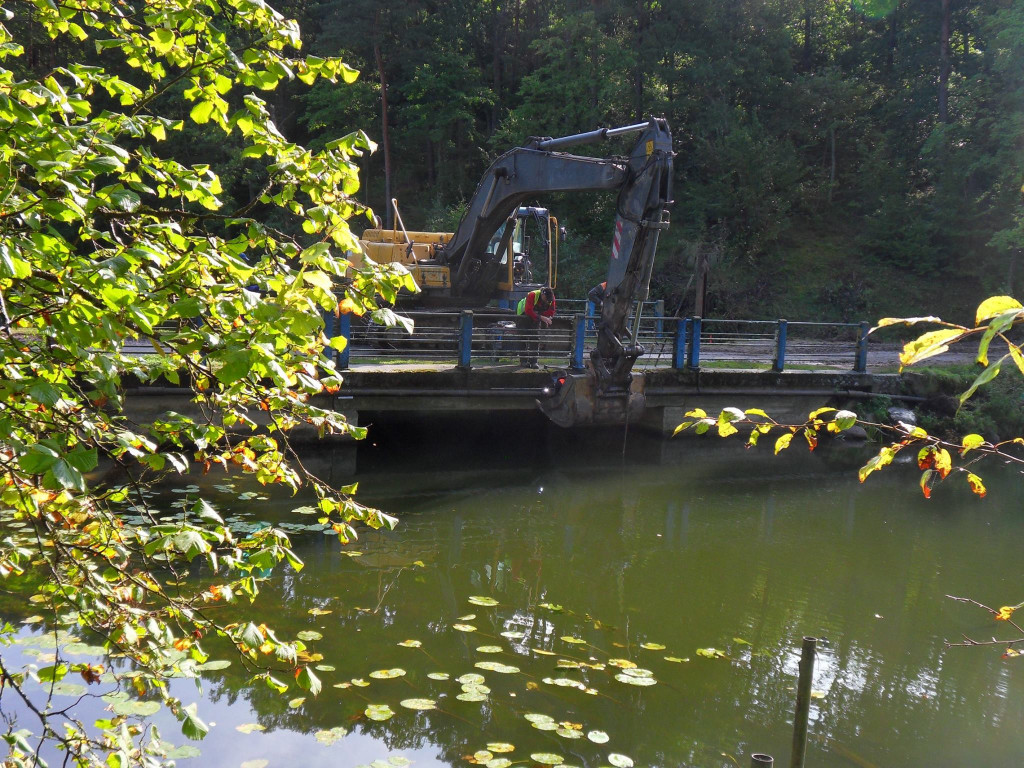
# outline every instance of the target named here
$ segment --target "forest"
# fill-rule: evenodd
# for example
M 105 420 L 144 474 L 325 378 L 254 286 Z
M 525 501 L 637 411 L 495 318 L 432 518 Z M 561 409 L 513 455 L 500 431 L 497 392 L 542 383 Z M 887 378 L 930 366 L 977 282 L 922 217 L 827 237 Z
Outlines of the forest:
M 291 140 L 314 147 L 361 128 L 379 145 L 359 161 L 362 181 L 359 199 L 390 221 L 388 199 L 396 197 L 408 228 L 451 230 L 489 162 L 530 136 L 558 136 L 660 116 L 669 119 L 677 152 L 672 225 L 662 240 L 651 292 L 672 311 L 692 312 L 695 265 L 704 258 L 710 266 L 706 316 L 849 321 L 923 312 L 963 319 L 987 294 L 1020 294 L 1017 261 L 1024 243 L 1022 200 L 1024 129 L 1024 4 L 1019 0 L 458 0 L 326 0 L 319 2 L 286 1 L 274 7 L 300 22 L 307 55 L 340 57 L 361 73 L 354 83 L 304 82 L 285 76 L 268 95 L 278 127 Z M 559 295 L 579 297 L 602 276 L 610 243 L 614 204 L 611 195 L 563 194 L 535 202 L 550 207 L 568 229 L 561 257 Z M 212 140 L 188 120 L 185 131 L 169 138 L 187 148 L 193 161 L 212 163 L 233 202 L 243 205 L 260 194 L 262 170 L 242 155 L 242 137 Z M 41 66 L 73 56 L 65 40 L 43 41 L 30 59 Z M 595 154 L 627 149 L 597 146 Z

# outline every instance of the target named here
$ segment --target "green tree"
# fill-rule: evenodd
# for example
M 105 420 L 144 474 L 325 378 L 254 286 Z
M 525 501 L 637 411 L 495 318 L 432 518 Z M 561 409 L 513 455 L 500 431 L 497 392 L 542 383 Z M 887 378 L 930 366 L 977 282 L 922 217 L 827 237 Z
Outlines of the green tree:
M 316 694 L 320 683 L 306 665 L 302 641 L 277 636 L 257 615 L 241 624 L 221 625 L 206 609 L 218 600 L 255 599 L 261 579 L 282 560 L 301 568 L 284 533 L 270 528 L 237 539 L 208 501 L 193 496 L 173 525 L 157 520 L 144 492 L 149 482 L 164 472 L 231 471 L 250 473 L 261 483 L 313 488 L 322 518 L 346 542 L 357 521 L 377 528 L 395 521 L 304 471 L 288 442 L 293 426 L 308 424 L 323 434 L 361 435 L 319 395 L 335 391 L 342 379 L 327 356 L 322 314 L 341 311 L 372 312 L 382 322 L 393 316 L 375 305 L 411 283 L 402 271 L 352 270 L 343 254 L 357 246 L 346 220 L 368 211 L 352 197 L 359 187 L 355 158 L 373 146 L 363 133 L 353 133 L 311 151 L 286 139 L 260 95 L 289 81 L 354 80 L 357 73 L 338 58 L 298 57 L 299 27 L 261 2 L 196 3 L 168 0 L 134 7 L 105 0 L 5 3 L 9 27 L 0 27 L 0 153 L 0 483 L 6 518 L 29 524 L 30 536 L 11 535 L 0 544 L 0 572 L 6 588 L 29 599 L 57 638 L 72 630 L 124 658 L 116 671 L 70 660 L 58 646 L 53 663 L 24 671 L 0 656 L 0 696 L 19 698 L 32 719 L 10 725 L 10 765 L 32 765 L 43 742 L 53 742 L 75 765 L 157 764 L 170 748 L 154 731 L 134 727 L 155 701 L 177 715 L 186 737 L 200 739 L 207 729 L 196 710 L 168 695 L 168 676 L 197 676 L 196 667 L 211 660 L 206 641 L 235 655 L 257 683 L 281 692 L 295 684 Z M 260 189 L 238 207 L 227 207 L 221 181 L 207 164 L 195 163 L 168 137 L 188 124 L 241 143 L 240 157 L 258 171 Z M 72 674 L 106 691 L 121 687 L 124 700 L 147 698 L 92 726 L 49 704 L 54 688 Z M 170 412 L 150 423 L 137 424 L 123 414 L 126 386 L 160 381 L 191 388 L 203 419 Z M 198 558 L 213 575 L 200 585 L 182 578 L 172 590 L 164 583 Z M 67 63 L 38 55 L 43 41 L 67 54 Z M 147 522 L 127 525 L 121 514 L 129 506 Z M 16 630 L 6 623 L 0 639 L 9 642 Z

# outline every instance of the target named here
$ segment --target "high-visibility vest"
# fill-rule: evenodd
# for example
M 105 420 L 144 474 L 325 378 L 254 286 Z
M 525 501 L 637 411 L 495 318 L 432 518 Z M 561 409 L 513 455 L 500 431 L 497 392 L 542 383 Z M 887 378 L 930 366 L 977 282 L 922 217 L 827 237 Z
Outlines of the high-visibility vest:
M 539 289 L 529 293 L 521 299 L 517 306 L 517 315 L 521 315 L 525 313 L 526 301 L 530 293 L 534 294 L 534 307 L 536 307 L 538 302 L 540 299 L 541 290 Z

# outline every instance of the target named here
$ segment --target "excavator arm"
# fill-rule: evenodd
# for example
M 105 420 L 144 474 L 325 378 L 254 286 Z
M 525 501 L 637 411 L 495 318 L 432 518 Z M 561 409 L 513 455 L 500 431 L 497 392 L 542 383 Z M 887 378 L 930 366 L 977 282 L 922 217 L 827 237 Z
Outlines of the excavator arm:
M 673 155 L 670 130 L 665 120 L 653 118 L 644 123 L 556 138 L 537 138 L 498 157 L 484 175 L 453 238 L 442 250 L 439 257 L 453 271 L 453 293 L 468 298 L 487 298 L 496 280 L 504 247 L 489 255 L 486 247 L 495 233 L 526 199 L 549 192 L 599 190 L 618 191 L 618 198 L 598 340 L 586 374 L 558 376 L 565 382 L 556 393 L 537 404 L 554 422 L 567 426 L 583 423 L 614 423 L 635 417 L 643 408 L 642 393 L 638 393 L 631 372 L 635 360 L 645 352 L 637 342 L 641 303 L 647 298 L 659 233 L 668 226 L 668 207 L 671 203 Z M 604 158 L 585 157 L 562 152 L 565 148 L 607 140 L 633 133 L 640 134 L 629 155 Z M 638 304 L 632 330 L 625 327 L 634 302 Z

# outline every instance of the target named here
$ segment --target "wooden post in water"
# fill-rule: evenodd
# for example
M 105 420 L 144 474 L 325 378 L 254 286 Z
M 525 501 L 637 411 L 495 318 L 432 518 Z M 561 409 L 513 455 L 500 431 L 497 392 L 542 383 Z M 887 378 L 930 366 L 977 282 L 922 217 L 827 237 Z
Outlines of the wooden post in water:
M 774 760 L 772 756 L 759 753 L 751 754 L 751 768 L 759 768 L 770 767 L 774 765 Z
M 803 768 L 806 746 L 812 682 L 815 662 L 816 644 L 817 640 L 813 637 L 804 637 L 799 668 L 791 759 L 789 768 Z

